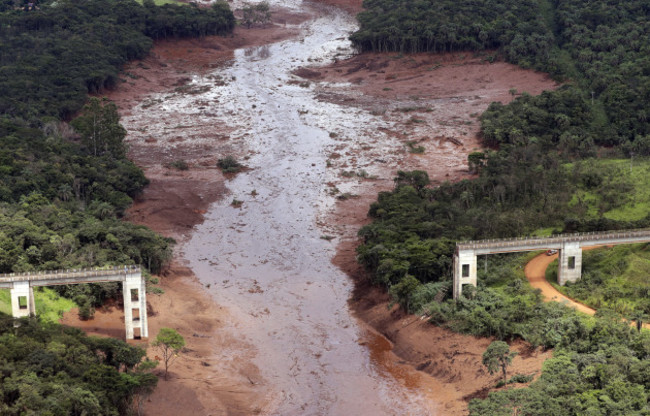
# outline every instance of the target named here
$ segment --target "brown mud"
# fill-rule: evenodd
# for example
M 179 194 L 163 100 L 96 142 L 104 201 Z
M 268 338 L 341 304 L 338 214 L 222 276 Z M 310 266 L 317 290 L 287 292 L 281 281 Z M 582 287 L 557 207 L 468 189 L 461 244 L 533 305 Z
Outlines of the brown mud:
M 390 308 L 386 295 L 368 286 L 354 258 L 357 228 L 367 222 L 366 211 L 379 191 L 390 189 L 396 169 L 425 169 L 434 182 L 467 178 L 466 155 L 479 147 L 477 116 L 493 101 L 507 102 L 512 99 L 511 89 L 536 94 L 555 85 L 546 76 L 502 63 L 489 64 L 468 54 L 430 55 L 366 54 L 325 66 L 296 72 L 315 85 L 315 90 L 321 100 L 371 112 L 381 119 L 383 132 L 403 144 L 396 159 L 381 154 L 392 150 L 378 149 L 376 178 L 337 176 L 331 186 L 354 187 L 355 198 L 338 198 L 333 214 L 324 216 L 321 223 L 336 239 L 338 250 L 333 262 L 354 279 L 356 284 L 350 306 L 369 327 L 359 342 L 367 347 L 372 360 L 409 389 L 419 390 L 438 404 L 440 415 L 466 414 L 466 399 L 483 396 L 498 377 L 486 375 L 480 361 L 489 340 L 457 335 Z M 223 175 L 214 167 L 217 159 L 231 153 L 243 157 L 246 149 L 231 139 L 232 127 L 209 120 L 209 125 L 170 116 L 158 121 L 162 128 L 139 113 L 159 93 L 192 94 L 192 79 L 209 75 L 212 68 L 229 65 L 234 49 L 261 45 L 296 35 L 295 25 L 309 16 L 286 13 L 274 16 L 288 23 L 270 27 L 236 31 L 234 37 L 158 42 L 148 59 L 130 64 L 124 71 L 125 83 L 107 96 L 117 103 L 129 131 L 130 155 L 152 181 L 130 210 L 127 218 L 185 243 L 211 204 L 229 195 Z M 221 329 L 239 326 L 226 306 L 216 305 L 181 257 L 176 259 L 161 282 L 165 295 L 149 295 L 151 338 L 163 326 L 175 328 L 185 337 L 188 347 L 171 369 L 169 381 L 163 380 L 145 403 L 145 413 L 153 415 L 190 414 L 268 414 L 272 387 L 252 360 L 265 345 L 254 346 Z M 79 323 L 74 313 L 67 314 L 63 321 L 101 335 L 122 337 L 123 314 L 117 306 L 98 311 L 94 320 Z M 549 354 L 530 351 L 520 344 L 512 371 L 528 374 L 538 371 Z M 368 148 L 342 145 L 328 156 L 337 170 L 358 169 L 356 162 Z M 188 162 L 189 171 L 171 169 L 170 163 L 180 160 Z M 332 2 L 349 10 L 359 10 L 358 2 Z M 409 153 L 409 147 L 424 146 L 423 154 Z M 216 85 L 232 80 L 212 79 Z
M 466 162 L 468 153 L 480 149 L 478 116 L 494 101 L 506 103 L 523 91 L 535 95 L 558 86 L 547 76 L 502 62 L 488 63 L 482 57 L 464 53 L 431 55 L 365 54 L 320 68 L 307 68 L 296 73 L 313 82 L 324 82 L 320 98 L 343 105 L 368 109 L 392 123 L 391 134 L 404 144 L 403 156 L 397 166 L 385 166 L 387 173 L 374 180 L 363 180 L 356 198 L 340 202 L 328 220 L 339 233 L 340 242 L 333 261 L 355 281 L 355 289 L 349 305 L 360 318 L 391 341 L 395 354 L 406 362 L 442 383 L 435 393 L 435 400 L 443 404 L 445 416 L 467 414 L 467 400 L 486 397 L 498 378 L 488 374 L 481 362 L 482 354 L 492 340 L 461 335 L 431 324 L 421 317 L 405 314 L 396 306 L 392 307 L 387 293 L 369 284 L 368 277 L 355 258 L 358 241 L 355 234 L 359 227 L 369 221 L 366 215 L 370 203 L 374 201 L 378 192 L 391 189 L 396 169 L 419 169 L 427 171 L 433 183 L 470 178 Z M 539 374 L 542 364 L 552 353 L 532 349 L 522 341 L 510 346 L 519 353 L 513 364 L 512 373 Z M 418 154 L 408 152 L 409 142 L 424 147 L 424 153 Z M 345 82 L 344 87 L 334 87 Z
M 181 258 L 176 258 L 160 280 L 164 295 L 148 294 L 150 343 L 161 327 L 172 327 L 185 337 L 187 346 L 170 369 L 168 380 L 160 377 L 157 388 L 144 403 L 144 413 L 148 415 L 250 415 L 262 412 L 268 400 L 259 370 L 250 362 L 256 349 L 218 329 L 231 318 L 224 308 L 215 304 Z M 158 140 L 169 135 L 146 135 L 145 126 L 136 126 L 136 131 L 129 131 L 129 157 L 142 168 L 150 182 L 128 211 L 126 219 L 134 223 L 145 225 L 162 234 L 182 242 L 188 238 L 193 226 L 203 221 L 203 215 L 210 204 L 226 195 L 225 178 L 216 167 L 217 156 L 231 153 L 227 138 L 227 126 L 215 126 L 217 140 L 203 141 L 197 146 L 194 134 L 186 129 L 171 138 L 172 148 Z M 173 90 L 187 84 L 190 76 L 205 73 L 232 60 L 234 49 L 257 46 L 295 36 L 296 29 L 271 26 L 246 30 L 237 28 L 232 37 L 209 37 L 198 39 L 159 41 L 145 60 L 128 63 L 122 74 L 125 82 L 106 96 L 117 104 L 122 117 L 131 117 L 136 107 L 153 94 Z M 94 319 L 81 322 L 75 309 L 65 314 L 61 323 L 82 328 L 91 335 L 124 338 L 124 315 L 120 305 L 107 305 L 96 311 Z M 294 24 L 307 19 L 306 15 L 283 13 L 275 17 Z M 186 171 L 171 168 L 168 164 L 179 160 L 187 161 L 190 168 Z M 221 352 L 226 349 L 239 352 L 226 359 Z M 153 359 L 158 353 L 149 346 L 147 355 Z M 134 134 L 140 140 L 133 141 Z

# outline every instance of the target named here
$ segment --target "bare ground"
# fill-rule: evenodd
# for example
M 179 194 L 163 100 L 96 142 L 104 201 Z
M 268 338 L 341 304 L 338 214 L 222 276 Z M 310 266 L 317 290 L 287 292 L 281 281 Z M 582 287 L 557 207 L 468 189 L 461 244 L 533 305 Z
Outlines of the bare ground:
M 480 56 L 463 53 L 431 55 L 365 54 L 321 68 L 305 68 L 295 74 L 320 84 L 321 99 L 355 107 L 361 107 L 380 115 L 392 125 L 390 133 L 404 143 L 404 153 L 398 166 L 384 166 L 386 173 L 375 180 L 363 180 L 357 198 L 338 202 L 335 212 L 327 221 L 337 229 L 340 240 L 334 262 L 355 280 L 355 293 L 349 304 L 361 320 L 369 324 L 393 343 L 393 352 L 403 360 L 441 383 L 433 397 L 445 407 L 444 415 L 467 415 L 467 401 L 473 398 L 486 397 L 499 377 L 488 375 L 481 362 L 482 354 L 492 340 L 461 335 L 431 324 L 417 316 L 404 314 L 397 306 L 391 307 L 389 297 L 384 291 L 370 285 L 367 276 L 355 259 L 355 250 L 359 242 L 355 234 L 359 227 L 369 221 L 366 215 L 370 203 L 375 200 L 378 192 L 391 189 L 393 176 L 398 169 L 419 169 L 427 171 L 433 183 L 469 178 L 466 162 L 468 153 L 480 149 L 478 116 L 494 101 L 506 103 L 523 91 L 533 94 L 558 86 L 544 74 L 524 70 L 504 62 L 488 63 Z M 535 350 L 521 341 L 510 346 L 519 352 L 513 364 L 512 373 L 539 374 L 542 364 L 552 353 Z M 425 151 L 420 154 L 410 153 L 408 148 L 421 145 Z
M 390 176 L 399 168 L 427 170 L 434 181 L 455 180 L 468 177 L 465 164 L 467 154 L 479 146 L 477 117 L 492 100 L 505 102 L 512 99 L 511 88 L 535 94 L 554 85 L 547 77 L 502 63 L 487 64 L 479 58 L 456 55 L 417 55 L 400 57 L 395 54 L 367 54 L 300 74 L 319 84 L 321 99 L 375 111 L 394 125 L 388 132 L 404 142 L 402 166 L 385 166 L 384 179 L 362 180 L 360 197 L 340 202 L 330 223 L 337 227 L 341 242 L 335 262 L 354 278 L 358 288 L 350 304 L 361 319 L 386 336 L 400 359 L 432 377 L 436 390 L 430 395 L 445 406 L 445 415 L 465 414 L 467 398 L 484 396 L 497 379 L 484 373 L 479 357 L 490 341 L 455 334 L 389 308 L 386 295 L 368 286 L 354 258 L 355 231 L 367 221 L 366 212 L 379 191 L 391 188 Z M 257 348 L 235 339 L 226 339 L 219 329 L 229 318 L 228 311 L 214 304 L 179 258 L 161 280 L 165 295 L 149 295 L 151 335 L 163 326 L 177 328 L 188 342 L 187 350 L 174 365 L 169 381 L 161 380 L 159 386 L 145 404 L 146 414 L 253 414 L 264 411 L 268 399 L 265 383 L 249 360 Z M 146 171 L 151 183 L 129 212 L 129 221 L 147 225 L 164 234 L 183 241 L 210 203 L 227 195 L 223 176 L 214 167 L 217 155 L 232 153 L 235 149 L 229 139 L 227 126 L 216 126 L 209 136 L 188 126 L 176 136 L 167 133 L 164 139 L 141 126 L 130 132 L 131 158 Z M 235 48 L 272 42 L 293 35 L 293 29 L 275 26 L 264 29 L 237 30 L 233 38 L 211 38 L 158 43 L 149 58 L 129 65 L 124 72 L 126 82 L 108 96 L 117 103 L 123 117 L 131 117 L 134 108 L 154 93 L 168 91 L 186 85 L 188 77 L 205 72 L 216 65 L 227 65 Z M 123 337 L 123 315 L 119 307 L 109 307 L 98 312 L 93 321 L 79 322 L 74 313 L 65 315 L 64 322 L 99 334 Z M 513 371 L 529 373 L 537 372 L 548 353 L 530 352 L 525 345 L 515 345 L 521 353 L 513 365 Z M 178 171 L 164 166 L 181 158 L 190 164 L 189 171 Z M 408 153 L 409 143 L 426 148 L 423 154 Z M 348 10 L 359 10 L 359 2 L 344 2 Z M 284 19 L 290 24 L 306 17 L 288 15 Z
M 218 330 L 229 318 L 228 311 L 214 303 L 188 267 L 177 257 L 160 280 L 164 295 L 148 295 L 149 329 L 152 340 L 162 326 L 177 329 L 187 342 L 186 348 L 171 368 L 168 380 L 161 378 L 155 392 L 143 403 L 146 415 L 249 415 L 263 412 L 269 400 L 264 382 L 251 360 L 257 349 Z M 145 225 L 166 236 L 174 238 L 181 243 L 187 239 L 193 226 L 201 222 L 206 209 L 213 202 L 227 195 L 226 179 L 216 167 L 217 156 L 231 153 L 227 126 L 215 126 L 209 135 L 186 130 L 170 136 L 149 135 L 143 127 L 129 132 L 130 158 L 143 169 L 150 183 L 128 211 L 126 220 Z M 215 37 L 157 42 L 148 58 L 128 64 L 122 75 L 126 82 L 106 96 L 117 104 L 122 118 L 131 116 L 135 107 L 156 93 L 169 91 L 185 85 L 191 76 L 204 73 L 219 65 L 227 65 L 235 49 L 256 46 L 293 36 L 297 30 L 276 25 L 248 30 L 236 29 L 232 38 Z M 120 304 L 111 304 L 97 311 L 93 320 L 80 321 L 76 309 L 64 315 L 61 323 L 82 328 L 90 334 L 124 339 L 124 314 Z M 289 24 L 301 22 L 307 16 L 278 13 L 273 17 Z M 178 160 L 188 161 L 189 170 L 185 171 L 170 168 L 168 164 Z M 153 359 L 158 352 L 149 346 L 147 355 Z

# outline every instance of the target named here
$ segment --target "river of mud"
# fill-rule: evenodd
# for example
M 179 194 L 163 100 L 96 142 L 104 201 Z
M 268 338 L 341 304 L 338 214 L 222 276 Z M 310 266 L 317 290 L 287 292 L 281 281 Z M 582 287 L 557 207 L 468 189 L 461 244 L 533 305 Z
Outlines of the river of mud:
M 355 159 L 354 166 L 372 175 L 373 159 L 391 159 L 403 145 L 376 130 L 384 122 L 364 111 L 318 101 L 312 88 L 290 74 L 299 67 L 351 55 L 348 36 L 355 27 L 353 17 L 334 9 L 318 10 L 318 18 L 301 24 L 299 37 L 270 45 L 236 51 L 232 64 L 208 74 L 196 75 L 184 87 L 186 93 L 153 95 L 142 110 L 169 114 L 159 126 L 147 125 L 147 134 L 160 137 L 176 123 L 198 125 L 228 125 L 229 141 L 234 153 L 247 156 L 243 162 L 248 168 L 227 183 L 231 196 L 212 205 L 181 250 L 189 265 L 219 305 L 225 305 L 232 319 L 222 328 L 257 348 L 255 362 L 272 391 L 264 413 L 290 415 L 325 415 L 434 414 L 433 403 L 418 392 L 417 371 L 389 364 L 381 357 L 391 344 L 361 328 L 346 306 L 352 287 L 346 275 L 331 263 L 334 249 L 319 221 L 334 204 L 335 198 L 328 183 L 337 173 L 328 168 L 328 159 L 337 147 L 374 147 Z M 240 351 L 229 349 L 220 352 L 220 362 L 235 357 Z M 173 154 L 173 143 L 158 142 L 162 146 L 168 146 Z M 351 185 L 339 192 L 354 192 Z
M 356 229 L 367 220 L 364 215 L 379 191 L 390 189 L 396 169 L 425 169 L 436 183 L 468 177 L 466 155 L 479 146 L 477 117 L 491 101 L 511 101 L 511 89 L 536 93 L 553 85 L 543 74 L 534 74 L 503 63 L 487 64 L 479 57 L 460 55 L 423 55 L 365 54 L 353 57 L 347 37 L 357 26 L 351 15 L 323 5 L 289 0 L 273 6 L 275 26 L 248 31 L 238 28 L 232 38 L 178 41 L 158 44 L 151 58 L 125 68 L 124 86 L 110 95 L 119 105 L 134 160 L 144 169 L 153 182 L 129 214 L 129 220 L 145 224 L 180 241 L 177 263 L 163 282 L 168 293 L 152 299 L 152 327 L 172 326 L 190 339 L 170 382 L 161 382 L 145 410 L 154 414 L 177 414 L 180 410 L 197 414 L 368 415 L 466 414 L 466 399 L 494 384 L 479 362 L 487 341 L 464 338 L 427 324 L 418 317 L 403 317 L 360 284 L 351 304 L 365 323 L 352 316 L 348 303 L 354 286 L 346 273 L 357 275 L 354 254 Z M 215 166 L 218 158 L 234 154 L 247 168 L 226 182 Z M 191 168 L 185 173 L 170 168 L 171 161 L 186 160 Z M 202 285 L 197 291 L 184 264 L 190 267 Z M 426 149 L 424 154 L 408 153 L 414 143 Z M 210 295 L 216 305 L 209 305 L 200 289 Z M 257 46 L 229 51 L 243 44 Z M 388 336 L 395 346 L 371 327 Z

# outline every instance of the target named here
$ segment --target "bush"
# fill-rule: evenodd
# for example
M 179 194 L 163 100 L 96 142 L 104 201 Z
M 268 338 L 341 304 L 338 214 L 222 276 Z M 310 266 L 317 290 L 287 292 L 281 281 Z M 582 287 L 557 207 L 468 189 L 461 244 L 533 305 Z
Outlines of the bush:
M 172 168 L 183 171 L 189 170 L 189 166 L 187 162 L 183 160 L 179 159 L 169 164 L 169 167 Z
M 229 155 L 224 158 L 218 159 L 217 166 L 221 169 L 223 173 L 236 173 L 240 171 L 244 166 L 238 162 L 234 157 Z

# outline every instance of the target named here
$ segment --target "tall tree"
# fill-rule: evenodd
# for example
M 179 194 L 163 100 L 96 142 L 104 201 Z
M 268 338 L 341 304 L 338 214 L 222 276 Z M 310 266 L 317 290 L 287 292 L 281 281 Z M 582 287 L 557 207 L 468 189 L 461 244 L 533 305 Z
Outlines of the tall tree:
M 115 158 L 120 158 L 124 157 L 126 150 L 123 141 L 126 135 L 126 131 L 119 123 L 119 116 L 117 110 L 117 106 L 106 98 L 100 99 L 93 96 L 83 108 L 83 114 L 79 117 L 72 121 L 72 125 L 81 136 L 82 141 L 92 155 L 96 156 L 109 155 Z
M 489 345 L 482 358 L 483 365 L 486 366 L 490 374 L 493 374 L 501 369 L 503 376 L 503 380 L 504 384 L 507 383 L 507 366 L 511 364 L 512 360 L 517 354 L 517 352 L 511 352 L 507 343 L 503 341 L 494 341 Z
M 162 359 L 165 365 L 165 380 L 168 376 L 168 369 L 178 356 L 179 353 L 185 345 L 185 340 L 177 331 L 171 328 L 162 327 L 159 332 L 156 339 L 152 345 L 162 354 Z

